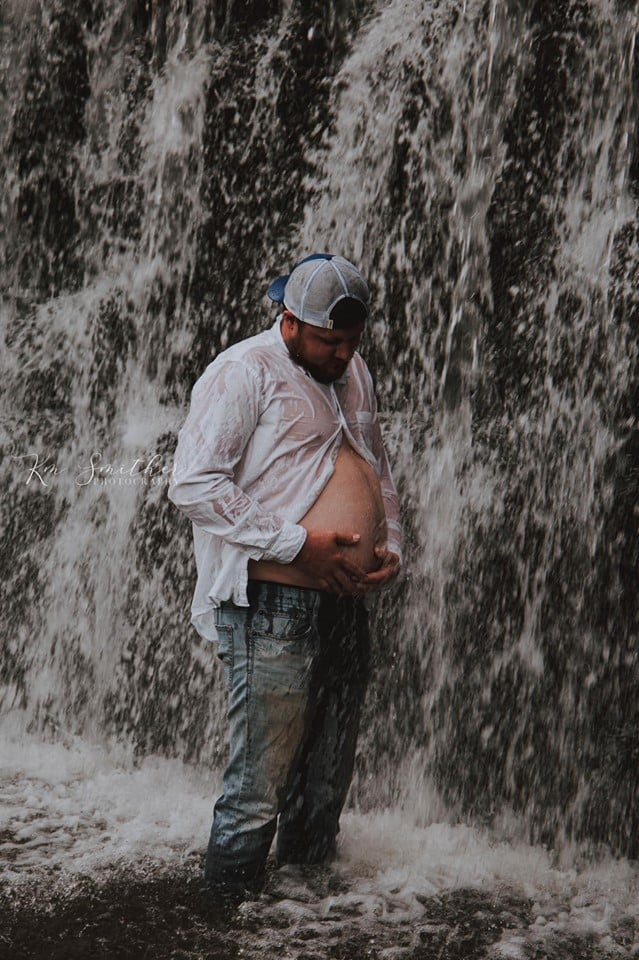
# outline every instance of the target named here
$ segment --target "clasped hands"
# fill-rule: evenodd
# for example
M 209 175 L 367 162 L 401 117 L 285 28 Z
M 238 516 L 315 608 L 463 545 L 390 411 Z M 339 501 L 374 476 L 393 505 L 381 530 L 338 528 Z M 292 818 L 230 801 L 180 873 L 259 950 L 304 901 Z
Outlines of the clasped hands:
M 311 529 L 307 531 L 306 541 L 293 563 L 308 576 L 313 578 L 321 588 L 337 594 L 355 596 L 383 589 L 398 575 L 401 559 L 393 552 L 383 547 L 375 547 L 374 551 L 381 565 L 375 571 L 367 572 L 348 557 L 348 549 L 357 545 L 360 540 L 359 534 L 344 534 L 333 531 L 320 531 Z

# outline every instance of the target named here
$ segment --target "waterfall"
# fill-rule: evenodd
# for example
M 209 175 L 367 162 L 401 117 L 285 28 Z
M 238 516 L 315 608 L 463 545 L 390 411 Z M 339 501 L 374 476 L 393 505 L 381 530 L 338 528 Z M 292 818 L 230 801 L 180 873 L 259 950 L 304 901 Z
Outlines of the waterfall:
M 157 753 L 208 767 L 223 761 L 225 738 L 222 672 L 188 625 L 194 574 L 190 528 L 165 497 L 172 454 L 193 383 L 218 350 L 274 321 L 265 293 L 269 280 L 311 250 L 332 250 L 355 260 L 371 280 L 375 311 L 363 348 L 376 380 L 388 448 L 401 495 L 407 532 L 405 578 L 377 604 L 374 672 L 353 795 L 362 810 L 404 805 L 429 822 L 435 810 L 478 824 L 513 815 L 529 839 L 554 844 L 586 839 L 633 858 L 638 855 L 637 565 L 638 229 L 636 9 L 624 0 L 568 0 L 560 4 L 511 0 L 353 0 L 330 3 L 182 2 L 177 4 L 48 0 L 40 4 L 8 4 L 0 14 L 0 49 L 6 78 L 0 90 L 3 143 L 1 502 L 3 599 L 0 710 L 37 736 L 127 743 L 141 759 Z
M 523 815 L 537 840 L 590 836 L 636 856 L 636 587 L 636 411 L 637 353 L 635 293 L 636 257 L 635 50 L 636 12 L 613 4 L 535 5 L 527 12 L 519 4 L 413 4 L 387 3 L 338 74 L 335 125 L 305 216 L 305 245 L 349 246 L 377 281 L 378 318 L 370 343 L 411 528 L 409 574 L 399 606 L 393 596 L 381 621 L 380 692 L 369 724 L 375 728 L 369 769 L 389 758 L 381 779 L 396 802 L 413 783 L 411 803 L 420 805 L 427 769 L 451 803 L 483 820 L 508 807 Z

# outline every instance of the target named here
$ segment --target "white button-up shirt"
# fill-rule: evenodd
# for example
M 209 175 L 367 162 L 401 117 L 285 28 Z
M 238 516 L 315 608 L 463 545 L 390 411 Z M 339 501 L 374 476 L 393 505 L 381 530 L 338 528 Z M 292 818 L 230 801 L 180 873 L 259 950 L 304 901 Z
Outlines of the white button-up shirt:
M 398 500 L 378 425 L 372 379 L 363 358 L 356 352 L 342 378 L 331 385 L 318 382 L 292 359 L 282 337 L 279 317 L 272 328 L 224 350 L 207 368 L 193 388 L 190 412 L 179 434 L 169 492 L 170 499 L 192 520 L 198 578 L 192 606 L 192 623 L 205 639 L 216 640 L 213 609 L 226 599 L 247 607 L 247 568 L 249 559 L 291 563 L 305 543 L 306 530 L 298 523 L 316 501 L 332 475 L 343 436 L 375 470 L 379 479 L 388 528 L 387 548 L 401 556 Z

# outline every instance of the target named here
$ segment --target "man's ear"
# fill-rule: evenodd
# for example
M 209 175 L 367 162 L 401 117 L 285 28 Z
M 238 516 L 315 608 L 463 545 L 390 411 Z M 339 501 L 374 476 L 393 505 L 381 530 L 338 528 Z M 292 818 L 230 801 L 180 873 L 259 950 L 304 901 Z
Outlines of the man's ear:
M 299 327 L 299 321 L 297 317 L 287 309 L 285 309 L 282 316 L 284 322 L 291 333 L 295 333 Z

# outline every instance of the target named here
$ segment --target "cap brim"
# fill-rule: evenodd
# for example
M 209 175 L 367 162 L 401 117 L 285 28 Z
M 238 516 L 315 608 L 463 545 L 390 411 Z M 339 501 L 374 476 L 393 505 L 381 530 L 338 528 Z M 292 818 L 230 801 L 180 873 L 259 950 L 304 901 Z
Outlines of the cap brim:
M 274 302 L 282 304 L 284 301 L 284 293 L 287 282 L 289 278 L 289 275 L 284 275 L 279 277 L 274 281 L 271 284 L 268 289 L 268 297 Z

